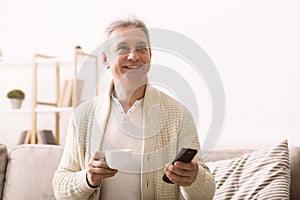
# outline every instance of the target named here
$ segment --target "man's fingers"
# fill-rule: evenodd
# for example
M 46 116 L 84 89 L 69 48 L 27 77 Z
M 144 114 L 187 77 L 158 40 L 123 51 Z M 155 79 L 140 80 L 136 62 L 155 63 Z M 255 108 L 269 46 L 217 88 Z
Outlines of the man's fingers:
M 93 182 L 94 181 L 105 178 L 113 177 L 115 174 L 116 173 L 112 174 L 100 174 L 102 175 L 96 174 L 92 174 L 91 179 L 92 177 Z
M 88 172 L 95 174 L 103 175 L 108 174 L 113 174 L 117 173 L 118 170 L 114 169 L 106 168 L 92 168 L 88 170 L 90 171 Z
M 193 160 L 193 161 L 189 163 L 179 162 L 175 162 L 174 165 L 170 164 L 167 164 L 164 170 L 164 171 L 169 179 L 174 183 L 181 186 L 187 186 L 191 185 L 194 181 L 198 173 L 198 166 L 197 162 Z
M 104 152 L 102 152 L 96 151 L 93 156 L 93 158 L 92 156 L 93 160 L 105 160 L 105 156 Z
M 100 152 L 98 151 L 94 153 L 89 163 L 89 166 L 96 168 L 109 168 L 105 161 L 105 156 L 104 152 Z
M 191 183 L 192 177 L 190 176 L 182 176 L 167 170 L 166 174 L 169 179 L 175 184 L 182 186 L 187 186 L 191 185 L 192 181 Z
M 174 165 L 168 165 L 167 170 L 167 171 L 171 171 L 169 172 L 176 174 L 180 176 L 190 176 L 190 171 L 188 170 L 183 169 L 178 167 Z
M 113 169 L 109 168 L 105 161 L 105 157 L 104 152 L 95 152 L 89 161 L 87 169 L 86 168 L 87 177 L 89 184 L 94 187 L 100 185 L 103 179 L 104 178 L 108 178 L 114 176 L 118 171 L 115 169 Z
M 190 177 L 182 176 L 176 174 L 169 171 L 166 174 L 169 179 L 175 184 L 183 186 L 185 186 L 189 185 L 189 183 Z
M 180 168 L 184 170 L 194 170 L 195 168 L 195 167 L 193 163 L 194 162 L 195 162 L 194 160 L 188 163 L 177 161 L 174 163 L 174 166 L 178 168 Z
M 105 161 L 103 160 L 91 160 L 93 161 L 89 162 L 89 166 L 95 168 L 109 168 L 109 167 Z

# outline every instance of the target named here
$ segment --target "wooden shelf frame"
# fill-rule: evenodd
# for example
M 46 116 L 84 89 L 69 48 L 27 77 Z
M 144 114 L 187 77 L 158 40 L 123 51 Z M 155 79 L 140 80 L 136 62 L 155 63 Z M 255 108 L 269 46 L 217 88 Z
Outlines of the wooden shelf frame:
M 37 105 L 41 105 L 52 106 L 57 107 L 60 96 L 60 60 L 54 57 L 40 54 L 34 54 L 33 63 L 32 85 L 32 110 L 31 108 L 32 116 L 32 123 L 30 137 L 30 143 L 32 144 L 36 144 L 37 142 L 37 110 L 36 112 Z M 55 90 L 56 98 L 55 102 L 46 102 L 38 101 L 37 87 L 38 87 L 37 75 L 38 67 L 40 62 L 51 63 L 55 64 Z M 60 114 L 59 112 L 54 112 L 55 118 L 55 140 L 56 144 L 59 144 L 59 140 Z
M 77 106 L 78 105 L 77 98 L 77 90 L 75 89 L 77 85 L 77 77 L 78 73 L 79 63 L 78 61 L 80 57 L 89 58 L 94 59 L 95 61 L 95 78 L 97 86 L 98 84 L 97 85 L 99 71 L 98 67 L 99 69 L 98 63 L 99 65 L 98 56 L 94 55 L 93 55 L 86 53 L 80 49 L 75 49 L 74 68 L 73 93 L 72 104 L 73 106 Z M 98 94 L 98 89 L 96 89 L 95 96 L 99 95 Z
M 99 71 L 98 66 L 99 61 L 98 60 L 98 56 L 88 54 L 79 49 L 75 49 L 74 68 L 72 92 L 72 107 L 58 107 L 59 102 L 60 98 L 60 68 L 61 64 L 65 60 L 61 60 L 55 57 L 50 56 L 41 54 L 34 54 L 33 62 L 32 87 L 32 105 L 31 109 L 32 117 L 32 123 L 30 137 L 30 144 L 37 144 L 37 114 L 40 112 L 47 112 L 54 113 L 55 117 L 55 140 L 56 144 L 59 144 L 60 138 L 60 112 L 69 112 L 74 110 L 72 109 L 78 105 L 77 98 L 77 77 L 79 65 L 78 61 L 80 57 L 86 58 L 90 58 L 95 60 L 95 79 L 97 84 Z M 38 83 L 37 78 L 38 68 L 40 63 L 46 63 L 52 66 L 55 65 L 55 94 L 56 92 L 55 102 L 49 102 L 39 101 L 37 91 Z M 40 108 L 36 106 L 41 105 L 45 106 L 45 108 Z M 95 96 L 99 95 L 98 94 L 98 89 L 96 89 Z

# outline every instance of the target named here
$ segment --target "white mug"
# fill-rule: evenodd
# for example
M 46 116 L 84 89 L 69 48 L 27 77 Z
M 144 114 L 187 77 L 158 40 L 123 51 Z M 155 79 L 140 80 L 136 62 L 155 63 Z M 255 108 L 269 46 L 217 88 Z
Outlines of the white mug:
M 105 158 L 107 165 L 111 168 L 115 169 L 119 169 L 119 170 L 127 168 L 130 165 L 131 161 L 131 149 L 113 149 L 111 150 L 106 150 L 105 153 Z

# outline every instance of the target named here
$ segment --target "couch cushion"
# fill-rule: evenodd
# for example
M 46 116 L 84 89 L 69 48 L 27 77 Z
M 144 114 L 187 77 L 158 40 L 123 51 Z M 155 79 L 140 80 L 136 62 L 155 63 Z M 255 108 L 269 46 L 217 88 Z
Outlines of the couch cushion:
M 212 162 L 216 161 L 229 159 L 238 157 L 247 153 L 249 153 L 255 151 L 254 149 L 217 149 L 209 152 L 209 154 L 204 157 L 204 161 L 207 162 Z
M 6 173 L 6 180 L 4 189 L 3 194 L 3 200 L 7 199 L 9 200 L 13 199 L 44 200 L 51 199 L 55 199 L 54 196 L 52 186 L 52 179 L 55 171 L 58 165 L 63 151 L 63 147 L 59 146 L 51 145 L 21 145 L 12 149 L 9 154 L 9 158 Z
M 208 162 L 207 164 L 215 177 L 217 190 L 214 199 L 289 199 L 290 181 L 289 156 L 289 151 L 287 141 L 285 141 L 268 150 L 261 150 L 248 153 L 236 158 L 212 162 Z
M 5 145 L 1 144 L 0 145 L 0 199 L 2 199 L 3 189 L 4 185 L 4 181 L 6 168 L 8 158 L 7 151 L 7 147 Z
M 291 186 L 290 191 L 291 195 L 290 198 L 293 199 L 300 199 L 300 192 L 299 188 L 300 182 L 300 147 L 294 147 L 290 149 L 290 160 L 291 178 Z

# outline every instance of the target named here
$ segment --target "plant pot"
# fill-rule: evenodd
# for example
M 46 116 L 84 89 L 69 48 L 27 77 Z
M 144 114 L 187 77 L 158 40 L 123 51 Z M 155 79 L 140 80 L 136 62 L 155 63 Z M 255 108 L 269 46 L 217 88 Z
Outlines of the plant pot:
M 13 109 L 20 109 L 22 104 L 22 101 L 24 100 L 14 98 L 10 99 L 11 101 L 12 110 Z

